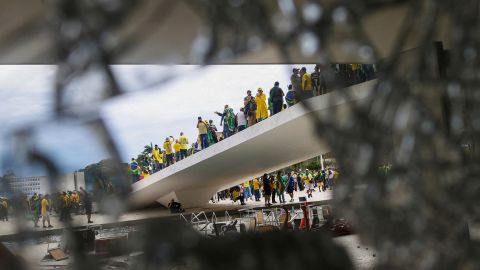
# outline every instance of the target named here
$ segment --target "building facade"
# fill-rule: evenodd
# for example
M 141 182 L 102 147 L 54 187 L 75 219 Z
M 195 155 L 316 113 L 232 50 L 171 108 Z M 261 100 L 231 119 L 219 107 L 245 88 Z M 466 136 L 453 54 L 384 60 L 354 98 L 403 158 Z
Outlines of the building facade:
M 14 193 L 9 195 L 6 191 L 2 191 L 2 195 L 8 197 L 14 194 L 23 194 L 31 197 L 34 193 L 41 194 L 50 194 L 54 193 L 58 191 L 72 191 L 79 190 L 80 187 L 85 187 L 85 178 L 83 172 L 74 172 L 66 174 L 60 176 L 57 182 L 54 186 L 52 186 L 47 176 L 18 177 L 7 177 L 3 180 L 6 181 L 12 191 L 8 193 Z

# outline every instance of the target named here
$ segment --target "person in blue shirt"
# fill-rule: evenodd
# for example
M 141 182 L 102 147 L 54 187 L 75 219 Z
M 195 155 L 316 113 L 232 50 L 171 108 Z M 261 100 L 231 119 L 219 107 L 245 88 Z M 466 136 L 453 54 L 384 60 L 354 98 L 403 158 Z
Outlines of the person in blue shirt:
M 288 89 L 287 93 L 285 97 L 286 102 L 288 106 L 289 107 L 290 107 L 297 103 L 296 102 L 295 92 L 292 88 L 292 85 L 288 85 Z
M 295 181 L 294 177 L 291 174 L 291 172 L 288 172 L 288 179 L 287 188 L 287 192 L 289 195 L 291 199 L 290 198 L 290 202 L 294 202 L 293 196 Z

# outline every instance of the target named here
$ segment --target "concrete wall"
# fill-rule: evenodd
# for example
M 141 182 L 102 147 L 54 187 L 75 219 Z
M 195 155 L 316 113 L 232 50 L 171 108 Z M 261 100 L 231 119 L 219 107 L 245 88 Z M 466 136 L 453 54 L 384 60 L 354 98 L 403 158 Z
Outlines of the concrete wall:
M 85 188 L 85 182 L 84 173 L 82 172 L 72 172 L 74 173 L 69 173 L 61 176 L 58 181 L 56 187 L 57 191 L 70 191 L 79 190 L 79 186 Z

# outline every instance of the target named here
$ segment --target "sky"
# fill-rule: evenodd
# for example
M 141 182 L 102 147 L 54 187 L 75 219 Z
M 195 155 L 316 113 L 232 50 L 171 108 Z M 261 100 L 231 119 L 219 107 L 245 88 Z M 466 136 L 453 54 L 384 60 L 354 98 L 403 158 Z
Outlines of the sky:
M 177 138 L 182 130 L 192 143 L 197 137 L 196 121 L 198 116 L 213 120 L 220 130 L 220 118 L 213 112 L 222 110 L 227 103 L 237 113 L 249 88 L 254 94 L 260 86 L 267 95 L 275 81 L 279 81 L 282 88 L 286 91 L 292 66 L 288 65 L 217 65 L 204 67 L 187 65 L 170 66 L 148 65 L 123 65 L 112 67 L 122 89 L 126 94 L 108 100 L 101 105 L 100 112 L 119 150 L 122 160 L 126 162 L 143 150 L 143 146 L 151 143 L 163 146 L 163 142 L 168 135 Z M 36 129 L 35 143 L 39 149 L 48 153 L 59 163 L 65 172 L 77 170 L 108 156 L 102 147 L 102 143 L 96 140 L 93 133 L 70 121 L 55 122 L 51 121 L 52 114 L 53 95 L 56 66 L 34 65 L 18 65 L 14 66 L 2 65 L 0 69 L 0 98 L 2 102 L 0 108 L 0 151 L 3 164 L 10 159 L 9 151 L 20 151 L 22 144 L 12 144 L 9 134 L 18 127 L 32 126 Z M 82 84 L 82 92 L 86 89 L 95 89 L 99 82 L 94 78 L 87 78 Z M 308 70 L 313 70 L 313 65 L 306 65 Z M 7 168 L 0 166 L 0 174 Z

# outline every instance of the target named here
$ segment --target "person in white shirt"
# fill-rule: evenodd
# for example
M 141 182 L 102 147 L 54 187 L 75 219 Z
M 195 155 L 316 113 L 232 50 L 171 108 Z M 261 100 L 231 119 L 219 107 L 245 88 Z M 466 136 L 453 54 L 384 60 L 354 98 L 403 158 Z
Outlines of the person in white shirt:
M 243 130 L 247 127 L 247 121 L 246 116 L 244 112 L 244 108 L 240 108 L 240 112 L 236 114 L 237 126 L 237 132 L 239 132 Z

